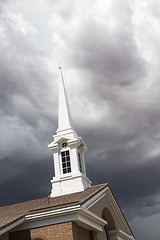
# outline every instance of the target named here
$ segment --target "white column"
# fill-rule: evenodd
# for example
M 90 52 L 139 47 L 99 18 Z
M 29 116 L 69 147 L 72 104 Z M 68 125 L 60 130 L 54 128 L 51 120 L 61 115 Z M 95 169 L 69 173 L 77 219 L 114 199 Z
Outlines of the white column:
M 79 169 L 77 155 L 77 149 L 75 148 L 71 148 L 70 154 L 71 156 L 70 155 L 71 164 L 72 170 L 71 168 L 73 175 L 75 173 L 76 175 L 79 171 Z
M 60 168 L 60 164 L 59 153 L 57 152 L 56 151 L 53 155 L 54 162 L 55 176 L 57 178 L 59 178 L 61 174 Z

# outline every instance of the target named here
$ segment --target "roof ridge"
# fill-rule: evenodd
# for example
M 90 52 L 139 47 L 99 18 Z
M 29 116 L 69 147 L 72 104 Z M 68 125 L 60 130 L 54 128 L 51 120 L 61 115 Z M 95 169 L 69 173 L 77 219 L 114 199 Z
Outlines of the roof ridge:
M 51 196 L 46 195 L 48 196 L 45 196 L 41 197 L 28 200 L 20 201 L 15 203 L 11 203 L 3 205 L 0 206 L 0 208 L 4 207 L 7 206 L 5 207 L 18 204 L 32 201 L 40 199 L 43 199 L 44 197 L 44 199 L 49 197 Z M 97 187 L 102 186 L 103 189 L 103 187 L 108 185 L 108 183 L 104 183 L 102 184 L 94 185 L 86 189 L 87 190 L 88 189 Z M 75 194 L 77 193 L 73 193 L 64 195 L 64 196 L 73 195 L 71 194 Z M 55 197 L 52 199 L 56 198 L 61 197 L 63 196 L 58 196 L 56 197 Z M 101 190 L 101 188 L 97 190 L 97 191 Z M 92 196 L 95 192 L 91 194 Z

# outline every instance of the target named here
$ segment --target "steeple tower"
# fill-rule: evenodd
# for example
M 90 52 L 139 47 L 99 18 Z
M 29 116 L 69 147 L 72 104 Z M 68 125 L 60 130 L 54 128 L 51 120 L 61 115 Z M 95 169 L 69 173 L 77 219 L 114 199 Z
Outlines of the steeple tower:
M 53 152 L 54 163 L 55 175 L 51 181 L 52 185 L 51 196 L 52 197 L 83 191 L 91 185 L 91 181 L 87 178 L 86 173 L 84 155 L 87 149 L 85 144 L 81 137 L 79 137 L 73 128 L 73 125 L 66 93 L 61 67 L 60 69 L 59 90 L 58 116 L 58 128 L 54 136 L 54 141 L 48 145 L 49 149 Z

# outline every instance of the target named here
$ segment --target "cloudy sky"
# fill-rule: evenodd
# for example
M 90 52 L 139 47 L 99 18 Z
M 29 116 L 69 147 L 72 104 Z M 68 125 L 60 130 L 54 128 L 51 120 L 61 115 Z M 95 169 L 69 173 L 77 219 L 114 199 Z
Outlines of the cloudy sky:
M 137 240 L 159 240 L 160 204 L 160 63 L 160 15 L 160 1 L 156 0 L 106 0 L 58 0 L 0 0 L 0 139 L 0 204 L 6 204 L 48 195 L 51 189 L 50 180 L 53 176 L 53 164 L 52 155 L 47 146 L 53 140 L 52 136 L 57 128 L 57 115 L 58 81 L 59 76 L 58 65 L 62 66 L 68 96 L 75 129 L 84 140 L 88 148 L 86 156 L 87 174 L 94 184 L 109 182 L 114 194 L 120 205 L 135 235 Z

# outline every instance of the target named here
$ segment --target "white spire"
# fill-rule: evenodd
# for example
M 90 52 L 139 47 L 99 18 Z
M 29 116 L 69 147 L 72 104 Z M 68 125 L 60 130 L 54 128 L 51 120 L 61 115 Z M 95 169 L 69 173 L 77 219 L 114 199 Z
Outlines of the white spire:
M 54 141 L 48 145 L 49 149 L 53 152 L 54 161 L 54 165 L 55 175 L 51 181 L 52 185 L 51 193 L 51 197 L 54 197 L 71 193 L 83 191 L 87 188 L 91 186 L 91 182 L 86 175 L 85 163 L 84 154 L 87 149 L 84 142 L 82 138 L 78 136 L 76 132 L 74 131 L 71 116 L 69 107 L 66 93 L 61 68 L 59 68 L 61 76 L 59 80 L 59 98 L 58 121 L 58 125 L 57 134 L 52 137 L 54 137 Z
M 73 125 L 71 116 L 69 106 L 68 101 L 64 84 L 62 72 L 61 67 L 59 67 L 60 72 L 59 85 L 59 95 L 58 112 L 58 127 L 57 132 L 62 131 L 68 130 L 69 129 L 73 129 Z

